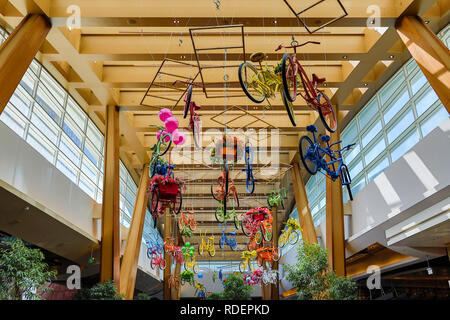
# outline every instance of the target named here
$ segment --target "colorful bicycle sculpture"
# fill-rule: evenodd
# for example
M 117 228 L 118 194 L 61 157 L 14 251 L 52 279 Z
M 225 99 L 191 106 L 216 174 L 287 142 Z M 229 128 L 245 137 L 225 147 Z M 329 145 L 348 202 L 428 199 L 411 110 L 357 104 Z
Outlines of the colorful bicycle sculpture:
M 273 236 L 272 231 L 272 224 L 273 218 L 271 214 L 269 209 L 260 207 L 255 209 L 250 209 L 244 216 L 242 220 L 242 229 L 244 234 L 248 237 L 254 236 L 256 243 L 260 244 L 262 238 L 267 241 L 271 241 Z
M 187 211 L 187 214 L 185 214 L 182 211 L 179 220 L 179 225 L 180 229 L 187 227 L 192 231 L 195 231 L 197 226 L 195 219 L 195 215 L 194 211 L 191 210 Z
M 147 252 L 147 256 L 150 260 L 150 265 L 152 269 L 155 269 L 159 267 L 160 270 L 164 270 L 166 267 L 166 262 L 163 256 L 163 252 L 162 248 L 158 245 L 154 245 L 154 246 L 148 248 Z
M 169 176 L 155 175 L 152 179 L 149 189 L 149 193 L 151 194 L 151 211 L 153 218 L 155 227 L 160 213 L 161 214 L 165 212 L 166 207 L 170 205 L 174 213 L 177 214 L 181 211 L 182 203 L 182 189 L 184 185 L 184 181 L 178 178 L 172 178 Z
M 279 273 L 277 270 L 263 270 L 261 280 L 264 285 L 272 284 L 276 284 L 278 283 L 278 279 Z
M 299 234 L 298 236 L 297 230 L 301 230 L 300 224 L 299 223 L 297 219 L 289 218 L 287 222 L 286 223 L 287 229 L 283 229 L 278 241 L 279 246 L 282 248 L 287 244 L 285 243 L 290 243 L 291 245 L 295 245 L 299 238 Z
M 268 206 L 271 207 L 281 205 L 284 210 L 284 199 L 287 199 L 286 188 L 282 187 L 284 188 L 282 188 L 278 190 L 272 190 L 270 193 L 269 197 L 267 198 Z
M 180 273 L 181 284 L 182 286 L 186 283 L 188 283 L 194 286 L 195 280 L 195 275 L 193 271 L 187 269 Z
M 283 82 L 283 89 L 285 98 L 290 102 L 294 102 L 299 94 L 304 99 L 311 108 L 319 112 L 320 117 L 326 129 L 331 132 L 335 132 L 337 128 L 337 123 L 336 116 L 333 105 L 327 95 L 322 91 L 317 88 L 317 86 L 325 82 L 326 78 L 320 78 L 315 74 L 312 75 L 312 82 L 308 77 L 305 71 L 297 58 L 297 48 L 310 44 L 320 44 L 320 42 L 310 41 L 300 44 L 294 38 L 290 46 L 279 45 L 275 51 L 279 51 L 283 48 L 287 49 L 294 48 L 294 56 L 286 52 L 283 56 L 281 66 L 281 75 Z M 305 93 L 298 89 L 299 81 Z
M 203 86 L 196 84 L 191 81 L 183 81 L 177 80 L 172 84 L 174 85 L 178 82 L 189 86 L 184 97 L 185 104 L 183 114 L 183 118 L 186 118 L 189 111 L 190 116 L 189 119 L 189 129 L 192 130 L 194 143 L 196 148 L 201 148 L 200 138 L 201 130 L 201 123 L 200 116 L 196 113 L 201 107 L 195 103 L 192 99 L 192 92 L 194 86 L 203 88 Z
M 230 238 L 227 237 L 226 232 L 227 226 L 227 222 L 220 224 L 220 228 L 222 233 L 222 235 L 219 241 L 219 245 L 221 249 L 223 249 L 226 243 L 233 251 L 236 251 L 237 249 L 236 231 L 229 233 L 230 237 Z
M 219 201 L 219 204 L 217 208 L 216 207 L 215 216 L 216 220 L 220 223 L 222 223 L 226 221 L 233 221 L 234 224 L 236 229 L 239 229 L 240 225 L 239 215 L 236 212 L 234 205 L 233 206 L 231 210 L 227 210 L 225 214 L 224 212 L 223 201 Z
M 217 217 L 218 221 L 222 220 L 220 216 L 223 215 L 225 220 L 225 216 L 227 216 L 227 203 L 229 198 L 231 198 L 233 208 L 239 207 L 239 199 L 236 187 L 233 181 L 229 175 L 229 168 L 227 162 L 223 166 L 222 174 L 218 177 L 217 182 L 213 182 L 211 185 L 211 193 L 214 199 L 221 205 L 222 209 L 217 212 Z M 237 219 L 237 229 L 239 226 L 239 219 Z
M 195 285 L 195 291 L 194 295 L 202 300 L 206 299 L 207 293 L 206 289 L 202 283 L 198 282 L 196 282 Z
M 246 143 L 245 148 L 245 169 L 242 169 L 242 171 L 246 172 L 246 187 L 247 191 L 249 194 L 253 194 L 255 187 L 255 182 L 257 182 L 253 175 L 253 151 L 251 147 L 250 143 Z
M 261 284 L 262 274 L 263 276 L 263 271 L 261 270 L 255 270 L 250 274 L 244 274 L 243 279 L 245 284 L 250 285 L 254 285 Z
M 174 261 L 178 263 L 183 263 L 184 261 L 184 255 L 180 247 L 175 245 L 176 243 L 176 238 L 166 237 L 164 243 L 165 252 L 173 256 Z
M 245 94 L 255 103 L 262 103 L 266 98 L 270 106 L 269 98 L 274 98 L 276 92 L 280 92 L 284 104 L 290 120 L 293 126 L 296 127 L 296 120 L 292 102 L 286 98 L 285 92 L 283 89 L 283 83 L 281 77 L 281 69 L 277 66 L 271 70 L 266 66 L 264 69 L 261 62 L 266 58 L 264 52 L 255 52 L 250 57 L 251 61 L 259 64 L 259 69 L 247 61 L 240 65 L 238 73 L 240 84 Z
M 205 242 L 204 236 L 205 238 L 206 236 L 206 231 L 203 235 L 200 231 L 201 240 L 198 249 L 198 251 L 201 256 L 206 252 L 212 257 L 215 256 L 215 247 L 214 242 L 215 238 L 214 235 L 208 236 Z
M 169 288 L 173 288 L 172 287 L 176 290 L 180 287 L 181 281 L 179 276 L 175 275 L 171 275 L 169 279 Z
M 353 200 L 351 189 L 351 178 L 347 167 L 343 162 L 342 153 L 351 149 L 355 144 L 348 145 L 340 149 L 334 150 L 331 148 L 338 145 L 343 141 L 339 141 L 330 145 L 330 136 L 324 134 L 321 138 L 322 142 L 326 143 L 326 148 L 317 143 L 316 137 L 317 129 L 314 125 L 309 125 L 306 130 L 313 134 L 314 144 L 308 136 L 301 137 L 299 144 L 299 151 L 302 162 L 308 172 L 315 175 L 321 168 L 333 182 L 340 177 L 341 185 L 346 186 L 350 200 Z M 325 157 L 329 157 L 330 161 L 325 160 Z
M 242 260 L 239 265 L 239 269 L 241 273 L 243 273 L 247 271 L 253 271 L 252 265 L 251 264 L 251 260 L 257 257 L 257 252 L 254 250 L 251 251 L 243 251 L 241 257 Z M 247 268 L 248 266 L 248 270 Z
M 257 261 L 260 266 L 265 266 L 263 265 L 267 264 L 271 267 L 272 266 L 274 261 L 278 261 L 280 259 L 281 255 L 281 249 L 279 248 L 274 247 L 272 243 L 270 241 L 269 243 L 263 242 L 263 246 L 260 248 L 256 249 L 257 255 Z

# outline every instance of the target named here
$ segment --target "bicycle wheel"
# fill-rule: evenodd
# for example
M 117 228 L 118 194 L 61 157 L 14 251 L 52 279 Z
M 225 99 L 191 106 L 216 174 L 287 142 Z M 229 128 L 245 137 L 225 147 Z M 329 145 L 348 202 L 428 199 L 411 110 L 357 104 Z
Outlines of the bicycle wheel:
M 197 226 L 196 222 L 194 218 L 192 218 L 189 223 L 189 227 L 191 231 L 195 231 Z
M 282 253 L 280 248 L 274 248 L 272 253 L 272 257 L 273 261 L 279 261 L 280 257 L 281 259 Z
M 266 229 L 261 223 L 260 229 L 263 237 L 265 241 L 271 241 L 273 236 L 273 231 L 268 228 Z
M 195 263 L 192 267 L 192 270 L 194 273 L 195 274 L 199 273 L 200 270 L 198 265 L 196 264 Z
M 212 257 L 216 256 L 215 255 L 215 248 L 214 243 L 212 243 L 212 247 L 208 250 L 209 255 Z
M 346 186 L 349 196 L 350 201 L 353 201 L 353 198 L 351 188 L 351 180 L 349 172 L 347 167 L 344 163 L 341 167 L 340 174 L 341 184 Z
M 190 84 L 186 92 L 185 99 L 185 103 L 183 115 L 183 118 L 186 118 L 190 108 L 190 106 L 192 95 L 193 86 L 191 85 Z
M 285 53 L 282 58 L 281 73 L 283 84 L 283 90 L 285 94 L 288 101 L 293 102 L 296 100 L 297 94 L 297 79 L 296 66 L 291 55 L 289 53 Z
M 219 241 L 219 246 L 222 250 L 224 247 L 224 239 L 221 237 Z
M 176 197 L 175 200 L 173 207 L 173 210 L 175 214 L 179 214 L 181 210 L 182 206 L 182 194 L 180 190 L 179 189 Z
M 217 222 L 222 223 L 225 221 L 223 210 L 221 207 L 218 207 L 215 212 L 215 217 L 217 221 Z
M 248 237 L 249 237 L 253 234 L 253 230 L 252 223 L 251 219 L 247 216 L 248 217 L 245 217 L 241 223 L 243 233 Z
M 287 99 L 285 94 L 284 91 L 281 91 L 281 92 L 283 103 L 285 107 L 292 125 L 295 127 L 296 127 L 296 120 L 295 113 L 294 111 L 292 102 L 291 102 Z
M 201 126 L 201 121 L 198 115 L 194 116 L 192 129 L 193 133 L 193 138 L 195 147 L 197 148 L 201 148 L 200 138 Z
M 239 264 L 239 269 L 241 273 L 245 273 L 247 268 L 247 264 L 243 261 Z
M 255 234 L 254 239 L 255 237 L 255 240 L 258 245 L 261 244 L 263 237 L 262 233 L 259 229 Z
M 302 162 L 305 167 L 309 173 L 313 175 L 317 172 L 318 168 L 317 163 L 317 154 L 313 154 L 314 150 L 312 141 L 311 140 L 308 136 L 302 136 L 299 142 L 299 151 Z
M 202 256 L 204 252 L 204 249 L 203 244 L 199 244 L 198 248 L 198 252 L 200 256 Z
M 290 233 L 288 237 L 288 241 L 291 245 L 295 245 L 298 242 L 299 236 L 297 232 L 294 231 Z
M 166 268 L 166 263 L 165 259 L 163 259 L 160 261 L 159 267 L 162 271 L 163 270 Z
M 237 242 L 236 241 L 233 243 L 234 244 L 229 247 L 234 251 L 236 251 L 238 246 L 237 247 Z
M 246 187 L 247 191 L 249 194 L 253 194 L 255 187 L 255 182 L 251 177 L 249 173 L 249 171 L 247 171 Z
M 234 217 L 234 224 L 236 229 L 239 229 L 240 225 L 240 223 L 239 218 L 237 214 L 235 214 Z
M 166 136 L 169 136 L 170 138 L 169 142 L 165 143 L 161 142 L 160 147 L 162 150 L 160 148 L 160 154 L 159 152 L 158 156 L 163 156 L 169 150 L 172 143 L 172 135 L 168 132 L 164 134 L 161 134 L 160 139 L 161 141 L 165 141 Z
M 213 191 L 218 189 L 221 187 L 216 186 L 214 181 L 211 185 L 211 194 L 214 199 L 214 200 L 219 201 L 219 202 L 223 200 L 224 199 L 220 199 L 220 197 Z
M 334 107 L 330 100 L 326 94 L 321 92 L 317 97 L 319 105 L 318 109 L 321 120 L 325 127 L 329 132 L 335 132 L 337 129 L 337 121 L 335 112 Z M 324 100 L 321 104 L 321 97 L 323 97 L 325 101 Z
M 157 257 L 155 255 L 151 261 L 151 267 L 154 271 L 158 265 L 157 261 Z
M 242 88 L 247 97 L 251 100 L 256 103 L 262 103 L 265 99 L 265 95 L 261 89 L 259 85 L 259 79 L 258 75 L 259 71 L 253 65 L 248 62 L 245 62 L 240 65 L 238 72 L 239 81 Z
M 282 248 L 286 245 L 287 241 L 287 237 L 284 232 L 279 238 L 278 243 L 278 245 Z

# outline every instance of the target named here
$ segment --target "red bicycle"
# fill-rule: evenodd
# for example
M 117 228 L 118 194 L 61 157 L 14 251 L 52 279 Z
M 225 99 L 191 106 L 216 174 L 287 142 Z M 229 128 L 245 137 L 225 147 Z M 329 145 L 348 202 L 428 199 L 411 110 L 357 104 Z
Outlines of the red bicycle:
M 283 55 L 281 68 L 284 92 L 287 99 L 293 103 L 296 99 L 297 95 L 301 95 L 311 108 L 319 112 L 320 117 L 326 129 L 331 132 L 335 132 L 337 128 L 337 122 L 334 108 L 328 96 L 322 91 L 317 88 L 317 86 L 325 82 L 326 78 L 320 78 L 315 74 L 312 75 L 312 81 L 310 81 L 305 71 L 297 58 L 297 48 L 310 44 L 320 44 L 320 42 L 310 41 L 300 44 L 295 40 L 293 40 L 290 46 L 279 45 L 275 51 L 279 51 L 283 48 L 287 49 L 294 48 L 294 55 L 287 53 Z M 304 95 L 297 87 L 299 81 L 304 88 Z
M 164 270 L 166 267 L 166 262 L 161 251 L 161 253 L 159 253 L 155 250 L 152 250 L 150 257 L 147 252 L 147 254 L 149 258 L 151 261 L 151 267 L 152 269 L 156 269 L 158 267 L 162 270 Z
M 271 241 L 273 236 L 272 228 L 272 224 L 273 218 L 270 212 L 267 208 L 258 208 L 249 210 L 243 217 L 242 224 L 242 231 L 246 236 L 251 238 L 249 244 L 249 248 L 254 246 L 254 242 L 259 245 L 263 239 L 266 241 Z
M 192 92 L 194 86 L 203 88 L 204 87 L 195 83 L 191 81 L 184 82 L 186 81 L 177 80 L 172 84 L 174 85 L 178 82 L 188 85 L 188 88 L 184 97 L 185 105 L 184 107 L 183 118 L 186 118 L 189 110 L 190 115 L 189 120 L 189 130 L 191 130 L 193 134 L 194 143 L 196 148 L 201 148 L 200 137 L 201 127 L 201 123 L 200 116 L 195 112 L 201 108 L 201 107 L 195 103 L 192 99 Z

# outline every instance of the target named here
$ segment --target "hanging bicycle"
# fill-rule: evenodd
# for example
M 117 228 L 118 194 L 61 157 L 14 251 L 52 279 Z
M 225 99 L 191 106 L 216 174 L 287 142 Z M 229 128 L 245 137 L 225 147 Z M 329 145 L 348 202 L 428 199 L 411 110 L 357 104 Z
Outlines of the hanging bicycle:
M 283 229 L 278 241 L 279 246 L 282 248 L 287 244 L 285 243 L 290 243 L 291 245 L 295 245 L 299 239 L 299 235 L 297 231 L 301 229 L 300 225 L 297 219 L 291 218 L 290 217 L 286 223 L 286 225 L 287 229 Z
M 317 143 L 316 137 L 317 129 L 314 125 L 309 125 L 306 130 L 313 134 L 314 144 L 308 136 L 301 137 L 299 144 L 299 149 L 300 157 L 305 167 L 310 174 L 315 175 L 319 169 L 324 170 L 328 177 L 332 179 L 333 182 L 340 177 L 341 185 L 346 186 L 351 202 L 353 199 L 351 188 L 351 178 L 347 167 L 343 162 L 342 153 L 351 149 L 355 144 L 348 145 L 343 148 L 335 150 L 331 148 L 338 145 L 343 142 L 341 140 L 330 145 L 330 136 L 324 134 L 321 138 L 322 142 L 326 143 L 327 147 L 323 147 Z M 329 157 L 330 161 L 325 160 L 325 157 Z
M 219 245 L 222 250 L 226 244 L 234 251 L 238 250 L 237 249 L 237 235 L 236 230 L 228 234 L 230 235 L 229 239 L 226 233 L 227 227 L 227 222 L 220 224 L 220 228 L 222 233 L 222 235 L 219 241 Z
M 275 51 L 279 51 L 283 48 L 287 49 L 294 48 L 294 56 L 286 52 L 283 56 L 281 66 L 281 75 L 283 82 L 283 88 L 286 99 L 293 103 L 299 94 L 303 98 L 311 108 L 319 112 L 319 115 L 326 129 L 331 132 L 335 132 L 337 128 L 337 123 L 336 116 L 333 105 L 327 95 L 322 91 L 317 88 L 317 86 L 325 82 L 326 78 L 320 78 L 315 74 L 312 75 L 312 82 L 308 77 L 305 71 L 297 58 L 297 48 L 310 44 L 320 44 L 320 42 L 310 41 L 300 44 L 295 40 L 293 40 L 290 46 L 279 45 Z M 305 93 L 298 89 L 298 84 L 300 83 Z
M 282 208 L 285 209 L 284 204 L 284 199 L 288 198 L 287 197 L 286 190 L 287 189 L 283 187 L 278 190 L 273 190 L 271 191 L 269 196 L 267 199 L 268 206 L 271 207 L 277 206 L 281 204 Z
M 200 133 L 201 135 L 201 123 L 200 116 L 195 112 L 202 108 L 192 100 L 192 92 L 194 86 L 203 88 L 203 85 L 195 84 L 192 80 L 186 81 L 177 80 L 172 84 L 174 85 L 178 82 L 184 84 L 188 86 L 188 88 L 184 97 L 184 102 L 185 102 L 183 114 L 183 118 L 186 118 L 189 111 L 189 129 L 192 130 L 194 143 L 196 148 L 201 148 Z
M 205 238 L 206 236 L 206 231 L 204 235 L 200 232 L 201 239 L 198 248 L 198 253 L 202 256 L 206 251 L 211 257 L 215 256 L 215 247 L 214 242 L 215 238 L 214 235 L 208 236 L 205 242 L 204 236 Z
M 246 172 L 246 187 L 247 191 L 249 194 L 253 194 L 255 187 L 255 182 L 257 182 L 253 175 L 253 150 L 251 147 L 250 143 L 246 143 L 245 148 L 245 169 L 242 169 L 242 171 Z
M 273 218 L 271 214 L 269 209 L 260 207 L 255 209 L 250 209 L 244 216 L 242 220 L 242 229 L 244 234 L 248 237 L 254 236 L 255 240 L 258 244 L 260 243 L 262 238 L 267 241 L 271 241 L 273 236 L 272 231 L 272 224 Z
M 166 177 L 161 175 L 155 175 L 150 183 L 149 192 L 151 195 L 151 211 L 153 218 L 155 227 L 160 213 L 164 213 L 167 206 L 171 206 L 173 212 L 177 214 L 181 211 L 182 203 L 182 189 L 184 185 L 184 181 L 178 178 L 171 178 L 170 175 Z
M 296 121 L 294 109 L 291 101 L 287 99 L 285 92 L 283 89 L 283 83 L 281 77 L 281 69 L 277 65 L 271 71 L 266 65 L 263 69 L 262 62 L 266 56 L 263 52 L 255 52 L 250 57 L 251 61 L 259 64 L 259 69 L 249 62 L 245 62 L 240 65 L 238 73 L 240 84 L 244 92 L 248 97 L 251 100 L 256 103 L 262 103 L 266 98 L 270 106 L 269 99 L 274 98 L 276 92 L 280 92 L 284 104 L 290 120 L 293 126 L 296 127 Z

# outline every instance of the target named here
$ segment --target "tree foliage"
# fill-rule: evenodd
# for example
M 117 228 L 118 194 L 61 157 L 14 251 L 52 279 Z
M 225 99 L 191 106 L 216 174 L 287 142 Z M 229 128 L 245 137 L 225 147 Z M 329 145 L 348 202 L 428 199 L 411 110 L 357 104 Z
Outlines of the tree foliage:
M 144 293 L 141 293 L 137 294 L 134 298 L 134 300 L 150 300 L 151 298 L 148 294 Z
M 240 274 L 231 274 L 225 281 L 224 287 L 224 291 L 222 293 L 222 297 L 226 300 L 251 300 L 251 294 L 253 287 L 249 285 L 245 284 L 244 280 Z
M 357 299 L 357 288 L 355 282 L 350 279 L 343 277 L 338 277 L 334 272 L 329 270 L 328 255 L 327 251 L 321 248 L 320 244 L 310 244 L 302 243 L 297 248 L 297 262 L 292 265 L 287 265 L 283 267 L 287 275 L 286 279 L 292 283 L 294 287 L 298 287 L 298 299 L 303 300 L 350 300 Z
M 55 278 L 57 274 L 55 271 L 49 271 L 48 264 L 44 262 L 45 258 L 44 255 L 40 249 L 32 249 L 27 247 L 21 239 L 11 237 L 3 240 L 3 244 L 7 246 L 5 249 L 0 249 L 0 299 L 15 300 L 20 300 L 24 299 L 33 300 L 42 299 L 41 294 L 51 290 L 47 285 L 51 280 Z
M 94 287 L 81 289 L 75 294 L 74 299 L 77 300 L 122 300 L 123 296 L 118 293 L 115 285 L 112 280 L 108 280 L 103 283 L 98 283 L 93 286 Z

